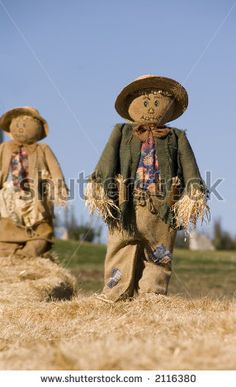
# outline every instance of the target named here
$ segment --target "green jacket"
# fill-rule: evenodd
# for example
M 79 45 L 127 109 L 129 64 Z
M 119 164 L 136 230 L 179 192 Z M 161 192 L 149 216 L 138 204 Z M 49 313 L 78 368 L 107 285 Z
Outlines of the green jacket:
M 91 177 L 94 180 L 103 184 L 105 191 L 109 198 L 113 198 L 117 203 L 116 186 L 114 179 L 120 174 L 125 182 L 128 182 L 129 186 L 127 200 L 119 205 L 122 215 L 121 220 L 124 226 L 130 223 L 132 211 L 132 182 L 134 182 L 140 157 L 140 152 L 142 143 L 138 137 L 133 134 L 133 128 L 132 124 L 116 124 L 99 160 L 94 172 Z M 184 190 L 190 182 L 198 185 L 203 188 L 204 186 L 196 161 L 194 154 L 184 131 L 176 128 L 171 128 L 170 132 L 166 137 L 162 138 L 155 137 L 157 159 L 159 164 L 161 179 L 163 183 L 163 191 L 165 198 L 171 188 L 172 182 L 172 178 L 178 176 L 180 183 L 180 191 Z M 166 199 L 163 203 L 159 210 L 159 214 L 163 220 L 171 225 L 173 224 L 173 215 Z

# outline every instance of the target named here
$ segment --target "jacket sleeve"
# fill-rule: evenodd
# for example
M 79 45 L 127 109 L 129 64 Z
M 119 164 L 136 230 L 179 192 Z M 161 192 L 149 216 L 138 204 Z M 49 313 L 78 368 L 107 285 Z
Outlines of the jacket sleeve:
M 4 175 L 3 166 L 3 154 L 4 144 L 6 143 L 2 143 L 1 145 L 0 143 L 0 189 L 2 188 L 3 184 Z
M 0 143 L 0 190 L 2 187 L 2 147 Z
M 117 200 L 118 194 L 116 176 L 119 172 L 120 169 L 119 162 L 120 145 L 121 141 L 123 124 L 117 124 L 114 128 L 108 141 L 96 166 L 95 170 L 90 177 L 85 190 L 85 203 L 91 213 L 97 212 L 101 215 L 105 222 L 111 225 L 112 224 L 116 223 L 119 218 L 120 210 L 117 204 Z
M 64 205 L 68 198 L 68 189 L 65 182 L 64 176 L 59 163 L 55 155 L 51 149 L 47 144 L 43 144 L 44 155 L 47 166 L 51 176 L 52 181 L 54 185 L 54 197 L 53 201 L 57 204 L 62 205 Z
M 64 177 L 59 163 L 54 153 L 51 149 L 47 144 L 43 144 L 44 153 L 45 159 L 46 162 L 51 175 L 52 179 L 58 178 L 60 179 L 64 179 Z
M 117 124 L 114 128 L 97 164 L 94 172 L 91 177 L 93 179 L 100 179 L 104 182 L 108 178 L 112 178 L 119 173 L 119 154 L 120 146 L 122 135 L 122 130 L 123 124 Z
M 178 153 L 179 161 L 182 171 L 184 181 L 185 189 L 181 197 L 172 207 L 175 220 L 175 227 L 180 228 L 190 229 L 190 225 L 196 226 L 198 219 L 208 221 L 210 211 L 207 203 L 208 195 L 207 187 L 201 177 L 193 151 L 186 136 L 185 132 L 177 130 L 178 140 Z
M 196 184 L 197 183 L 201 185 L 203 184 L 203 183 L 198 166 L 196 160 L 194 153 L 190 144 L 184 131 L 179 131 L 178 136 L 178 153 L 179 161 L 183 174 L 184 182 L 185 186 L 188 186 L 192 182 Z

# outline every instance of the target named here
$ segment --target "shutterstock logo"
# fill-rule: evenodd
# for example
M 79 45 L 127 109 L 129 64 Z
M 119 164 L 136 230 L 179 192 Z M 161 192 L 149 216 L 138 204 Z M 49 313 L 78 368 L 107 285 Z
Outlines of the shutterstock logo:
M 217 178 L 213 180 L 212 177 L 212 173 L 209 171 L 207 171 L 206 174 L 205 182 L 209 192 L 209 199 L 212 199 L 212 197 L 215 197 L 216 199 L 221 201 L 224 200 L 224 199 L 220 192 L 220 184 L 221 186 L 225 178 Z
M 64 181 L 59 179 L 54 180 L 50 179 L 39 180 L 35 182 L 33 179 L 26 179 L 21 182 L 21 199 L 26 200 L 33 199 L 37 196 L 38 200 L 43 200 L 48 199 L 52 201 L 56 199 L 63 202 L 67 200 L 71 202 L 79 199 L 86 200 L 86 186 L 89 180 L 89 178 L 83 171 L 78 173 L 78 178 L 69 178 L 67 182 L 68 188 L 68 192 L 65 192 L 64 185 Z M 224 179 L 220 177 L 213 179 L 211 171 L 206 171 L 203 186 L 201 181 L 197 178 L 191 179 L 179 186 L 175 184 L 177 199 L 185 189 L 191 195 L 190 187 L 201 187 L 207 191 L 208 197 L 211 201 L 214 198 L 221 201 L 224 200 L 223 196 L 220 190 Z M 157 195 L 160 200 L 166 200 L 169 193 L 173 191 L 173 178 L 168 180 L 162 179 L 159 180 L 153 193 Z M 106 192 L 109 192 L 109 197 L 116 200 L 118 195 L 118 182 L 116 177 L 112 178 L 111 177 L 97 182 L 101 184 Z M 139 182 L 134 178 L 129 178 L 122 181 L 124 182 L 127 199 L 132 193 L 134 187 L 139 187 Z M 197 199 L 196 195 L 192 198 L 195 200 Z

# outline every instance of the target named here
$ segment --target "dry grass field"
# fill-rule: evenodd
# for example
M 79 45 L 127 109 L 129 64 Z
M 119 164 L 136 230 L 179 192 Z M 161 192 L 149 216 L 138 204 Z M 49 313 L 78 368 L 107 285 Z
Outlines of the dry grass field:
M 11 298 L 1 296 L 0 337 L 0 369 L 58 369 L 62 370 L 107 369 L 119 369 L 123 370 L 138 369 L 236 369 L 236 300 L 235 296 L 236 284 L 236 252 L 190 252 L 186 250 L 177 250 L 169 297 L 157 296 L 112 304 L 106 304 L 96 299 L 92 294 L 101 288 L 103 259 L 105 246 L 83 244 L 76 250 L 78 245 L 74 242 L 58 242 L 55 247 L 63 262 L 77 276 L 79 284 L 79 294 L 71 301 L 48 302 L 37 300 L 31 301 L 18 298 L 16 294 Z

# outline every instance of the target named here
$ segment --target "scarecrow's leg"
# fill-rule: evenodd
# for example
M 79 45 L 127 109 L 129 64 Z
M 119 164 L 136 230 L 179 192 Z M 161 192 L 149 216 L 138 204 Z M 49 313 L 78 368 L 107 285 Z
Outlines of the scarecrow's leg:
M 31 240 L 26 242 L 25 246 L 21 249 L 17 250 L 17 255 L 21 256 L 30 257 L 35 257 L 40 256 L 49 250 L 50 250 L 52 244 L 45 240 L 41 240 L 39 239 L 37 240 Z
M 139 282 L 139 294 L 149 293 L 160 294 L 166 295 L 168 290 L 168 286 L 171 274 L 171 266 L 163 267 L 165 266 L 155 264 L 149 261 L 145 261 L 144 264 L 144 268 L 142 276 Z
M 4 257 L 8 257 L 9 256 L 14 255 L 15 252 L 21 245 L 17 243 L 14 243 L 0 242 L 0 256 Z
M 98 298 L 108 302 L 114 302 L 118 300 L 133 296 L 134 292 L 135 272 L 138 250 L 138 241 L 125 233 L 120 231 L 114 231 L 109 233 L 106 257 L 105 259 L 104 286 L 102 293 Z
M 167 294 L 169 281 L 171 274 L 171 261 L 176 232 L 175 230 L 161 220 L 156 213 L 151 213 L 148 208 L 148 206 L 138 206 L 136 209 L 136 221 L 138 230 L 145 246 L 145 254 L 144 267 L 141 279 L 140 279 L 138 284 L 139 290 L 139 294 L 147 293 L 162 294 Z
M 17 251 L 17 255 L 31 257 L 35 257 L 40 256 L 46 252 L 51 248 L 52 244 L 51 239 L 52 241 L 53 230 L 52 225 L 46 222 L 42 222 L 36 226 L 31 230 L 29 230 L 29 240 L 25 242 L 25 246 Z
M 8 218 L 1 218 L 0 216 L 0 256 L 13 256 L 17 249 L 22 248 L 27 237 L 27 235 L 24 228 L 20 227 L 12 220 Z

